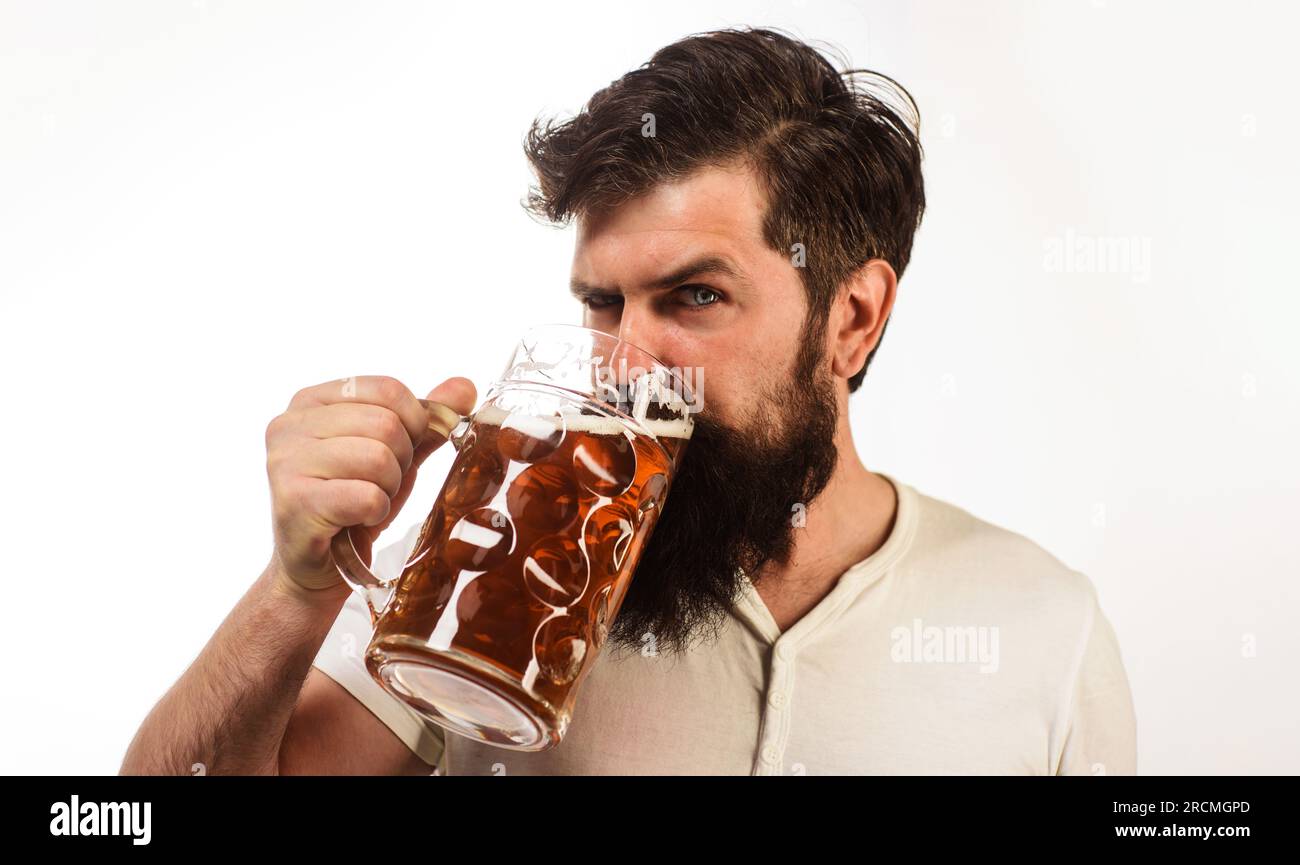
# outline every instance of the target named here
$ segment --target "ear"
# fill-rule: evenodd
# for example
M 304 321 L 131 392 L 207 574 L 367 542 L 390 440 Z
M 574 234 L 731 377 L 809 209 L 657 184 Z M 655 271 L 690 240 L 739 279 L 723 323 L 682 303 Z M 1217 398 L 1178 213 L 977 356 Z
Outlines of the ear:
M 892 266 L 883 259 L 871 259 L 848 277 L 839 288 L 828 325 L 828 337 L 833 360 L 832 371 L 837 376 L 848 380 L 862 368 L 868 355 L 878 343 L 893 306 L 896 292 L 897 278 Z

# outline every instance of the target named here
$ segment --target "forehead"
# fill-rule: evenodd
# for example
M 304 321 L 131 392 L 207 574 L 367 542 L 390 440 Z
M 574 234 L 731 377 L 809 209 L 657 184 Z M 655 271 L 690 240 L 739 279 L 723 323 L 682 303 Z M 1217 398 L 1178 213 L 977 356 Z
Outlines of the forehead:
M 762 235 L 762 218 L 766 202 L 756 175 L 748 168 L 738 166 L 707 166 L 678 181 L 658 184 L 647 192 L 620 205 L 578 218 L 574 265 L 574 275 L 595 278 L 606 272 L 627 273 L 630 279 L 643 269 L 656 271 L 682 259 L 706 253 L 728 257 L 741 264 L 768 249 Z

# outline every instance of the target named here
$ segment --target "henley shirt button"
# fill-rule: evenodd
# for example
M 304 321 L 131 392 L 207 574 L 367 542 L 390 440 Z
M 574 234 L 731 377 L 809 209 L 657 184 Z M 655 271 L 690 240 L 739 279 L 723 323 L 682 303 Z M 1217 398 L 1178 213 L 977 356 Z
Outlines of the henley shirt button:
M 761 754 L 763 760 L 768 763 L 777 763 L 778 755 L 776 748 L 770 745 L 763 747 Z
M 779 708 L 785 705 L 785 696 L 780 692 L 774 692 L 769 699 L 770 704 L 774 707 Z

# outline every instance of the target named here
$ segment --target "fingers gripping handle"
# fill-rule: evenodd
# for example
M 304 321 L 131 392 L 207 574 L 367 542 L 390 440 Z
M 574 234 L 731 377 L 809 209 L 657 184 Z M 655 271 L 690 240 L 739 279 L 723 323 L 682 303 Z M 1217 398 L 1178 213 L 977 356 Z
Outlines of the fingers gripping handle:
M 335 535 L 331 543 L 333 558 L 341 576 L 365 600 L 374 625 L 385 608 L 392 593 L 396 579 L 384 580 L 377 577 L 361 558 L 353 532 L 364 527 L 354 526 L 342 530 Z M 429 418 L 427 435 L 440 444 L 442 440 L 448 440 L 459 449 L 467 419 L 446 405 L 428 400 L 418 400 L 428 413 Z
M 460 437 L 456 435 L 457 427 L 466 422 L 466 418 L 462 417 L 458 412 L 442 403 L 421 399 L 420 403 L 429 413 L 428 429 L 430 434 L 451 440 L 455 447 Z

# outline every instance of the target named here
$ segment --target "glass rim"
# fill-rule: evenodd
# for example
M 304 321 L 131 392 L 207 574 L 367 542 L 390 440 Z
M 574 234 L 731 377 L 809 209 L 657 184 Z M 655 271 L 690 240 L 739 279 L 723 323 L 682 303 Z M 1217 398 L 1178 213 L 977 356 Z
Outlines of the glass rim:
M 529 334 L 539 331 L 562 329 L 581 331 L 595 338 L 611 341 L 615 344 L 628 347 L 653 362 L 654 365 L 667 373 L 677 386 L 677 392 L 681 394 L 688 404 L 694 403 L 695 397 L 694 389 L 687 384 L 675 367 L 669 365 L 642 347 L 621 337 L 581 325 L 562 322 L 530 325 L 515 345 L 522 344 Z

